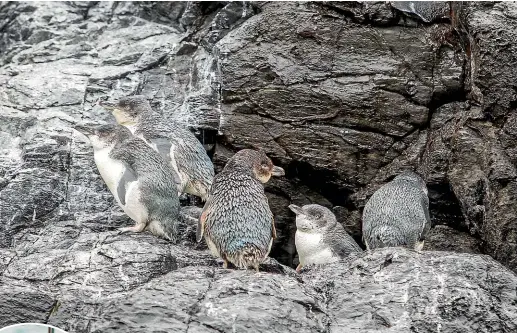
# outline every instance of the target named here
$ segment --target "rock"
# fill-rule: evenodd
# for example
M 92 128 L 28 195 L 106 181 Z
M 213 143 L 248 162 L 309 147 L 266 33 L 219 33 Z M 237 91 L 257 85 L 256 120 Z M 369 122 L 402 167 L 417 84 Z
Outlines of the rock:
M 459 329 L 465 332 L 509 332 L 516 329 L 515 304 L 510 299 L 515 296 L 515 274 L 508 272 L 501 274 L 502 265 L 485 256 L 452 253 L 448 252 L 424 252 L 420 254 L 407 250 L 385 249 L 348 262 L 347 272 L 343 272 L 341 264 L 333 264 L 309 273 L 303 280 L 318 287 L 325 296 L 327 305 L 324 311 L 330 314 L 331 319 L 328 327 L 329 332 L 393 332 L 455 332 Z M 499 296 L 503 294 L 508 303 L 504 305 L 499 304 Z
M 426 235 L 425 248 L 430 251 L 446 251 L 464 253 L 481 253 L 481 241 L 472 237 L 464 232 L 461 232 L 444 225 L 439 225 L 434 228 Z
M 263 12 L 254 16 L 232 31 L 216 44 L 221 54 L 222 96 L 220 130 L 223 134 L 223 144 L 231 151 L 251 146 L 260 146 L 280 164 L 287 166 L 289 180 L 306 184 L 311 190 L 319 193 L 334 206 L 345 207 L 347 220 L 343 222 L 353 230 L 356 238 L 360 239 L 360 212 L 370 194 L 404 167 L 417 167 L 425 150 L 432 114 L 444 99 L 448 101 L 456 95 L 461 96 L 464 56 L 458 46 L 444 44 L 441 36 L 452 31 L 449 24 L 438 24 L 427 27 L 406 28 L 392 23 L 393 14 L 389 11 L 381 11 L 379 5 L 327 4 L 270 4 L 261 8 Z M 460 225 L 463 221 L 458 202 L 447 191 L 439 205 L 432 205 L 432 216 Z M 354 20 L 370 22 L 374 16 L 380 25 L 392 22 L 387 28 L 347 22 L 351 14 Z M 295 199 L 286 193 L 284 197 Z
M 198 255 L 205 245 L 192 245 L 197 208 L 183 208 L 189 225 L 184 244 L 174 248 L 148 235 L 115 236 L 114 229 L 133 223 L 117 206 L 96 170 L 89 143 L 71 128 L 77 124 L 100 124 L 114 121 L 111 115 L 96 104 L 99 99 L 139 93 L 149 97 L 153 107 L 167 118 L 185 124 L 200 138 L 219 172 L 229 157 L 241 148 L 262 147 L 274 162 L 287 170 L 286 178 L 273 180 L 265 186 L 279 235 L 270 255 L 292 268 L 298 263 L 294 243 L 294 217 L 286 205 L 316 203 L 329 207 L 357 241 L 361 241 L 361 211 L 370 195 L 404 168 L 414 168 L 425 177 L 429 191 L 432 222 L 436 226 L 427 242 L 429 249 L 488 254 L 516 272 L 517 266 L 516 215 L 517 180 L 515 141 L 517 133 L 514 58 L 516 5 L 512 3 L 453 3 L 447 13 L 445 3 L 434 3 L 426 24 L 400 20 L 402 14 L 384 2 L 322 2 L 318 3 L 256 2 L 171 2 L 80 2 L 40 3 L 7 2 L 0 4 L 0 247 L 2 279 L 22 293 L 23 303 L 9 303 L 10 311 L 41 321 L 62 302 L 68 304 L 59 315 L 65 321 L 77 312 L 85 315 L 70 327 L 78 331 L 111 329 L 107 319 L 94 328 L 87 318 L 97 318 L 104 308 L 106 289 L 117 297 L 139 288 L 154 288 L 147 284 L 197 264 L 206 273 L 216 265 L 210 254 Z M 326 329 L 326 315 L 311 311 L 301 329 Z M 228 323 L 215 323 L 215 329 L 226 329 Z M 24 308 L 31 296 L 38 300 Z M 374 324 L 384 322 L 374 314 Z M 78 294 L 65 294 L 66 287 Z M 165 287 L 174 282 L 161 280 Z M 118 308 L 115 300 L 109 311 Z M 49 263 L 48 271 L 39 263 Z
M 26 321 L 48 322 L 72 332 L 133 331 L 144 329 L 159 331 L 291 331 L 504 332 L 515 332 L 515 275 L 482 253 L 488 254 L 511 269 L 517 271 L 516 148 L 517 129 L 514 57 L 517 6 L 513 3 L 432 3 L 418 23 L 400 19 L 401 12 L 385 2 L 322 2 L 318 3 L 246 2 L 80 2 L 40 3 L 7 2 L 0 4 L 0 276 L 0 325 Z M 285 178 L 273 180 L 265 186 L 279 236 L 270 254 L 281 263 L 271 260 L 261 273 L 222 270 L 203 244 L 192 244 L 200 207 L 182 207 L 182 216 L 188 224 L 184 242 L 176 247 L 147 233 L 118 235 L 115 229 L 133 223 L 118 207 L 97 172 L 89 143 L 71 129 L 75 125 L 113 122 L 111 115 L 96 104 L 99 98 L 138 94 L 147 95 L 158 112 L 189 127 L 205 146 L 218 172 L 238 149 L 259 147 L 288 172 Z M 294 242 L 294 217 L 287 204 L 318 203 L 330 208 L 357 241 L 361 241 L 361 211 L 370 195 L 404 168 L 416 168 L 427 179 L 433 228 L 426 242 L 428 251 L 420 254 L 400 249 L 386 249 L 360 255 L 327 267 L 315 267 L 298 276 L 290 269 L 298 263 Z
M 140 235 L 100 239 L 98 243 L 69 248 L 67 252 L 68 264 L 75 260 L 78 265 L 68 265 L 59 252 L 46 251 L 49 260 L 45 270 L 35 268 L 30 281 L 4 274 L 0 278 L 4 287 L 0 292 L 1 320 L 6 324 L 48 318 L 48 323 L 71 332 L 158 331 L 213 331 L 332 332 L 351 331 L 386 332 L 395 330 L 399 332 L 426 331 L 455 332 L 460 326 L 464 332 L 476 332 L 480 329 L 493 332 L 511 332 L 517 328 L 516 307 L 515 303 L 517 276 L 489 257 L 449 252 L 416 252 L 399 248 L 383 249 L 356 255 L 334 264 L 306 269 L 301 275 L 286 267 L 276 272 L 259 272 L 223 269 L 213 265 L 204 252 L 192 250 L 185 256 L 182 248 L 159 241 L 151 245 L 152 235 Z M 27 261 L 20 255 L 12 260 L 12 268 Z M 67 270 L 59 274 L 46 274 L 67 266 Z M 185 265 L 167 264 L 181 262 L 186 257 Z M 89 261 L 91 265 L 81 265 L 78 259 L 83 262 Z
M 515 44 L 517 4 L 513 3 L 483 3 L 472 6 L 455 8 L 458 17 L 458 29 L 464 33 L 466 42 L 470 49 L 468 61 L 470 65 L 467 86 L 470 97 L 478 106 L 457 113 L 455 120 L 457 128 L 452 139 L 453 166 L 449 172 L 454 193 L 462 205 L 462 212 L 466 219 L 472 233 L 477 233 L 484 243 L 484 250 L 512 269 L 517 270 L 517 226 L 513 222 L 517 214 L 517 209 L 515 205 L 517 186 L 515 163 L 515 138 L 512 128 L 517 95 L 512 87 L 517 75 L 510 64 L 515 60 L 515 53 L 511 50 Z M 462 30 L 459 25 L 466 24 Z
M 8 325 L 19 323 L 30 322 L 42 323 L 47 321 L 50 313 L 55 309 L 56 301 L 47 291 L 43 291 L 38 288 L 33 288 L 24 281 L 12 281 L 6 282 L 4 279 L 3 286 L 9 286 L 9 290 L 3 288 L 0 294 L 0 309 L 2 310 L 0 314 L 0 324 L 2 328 Z

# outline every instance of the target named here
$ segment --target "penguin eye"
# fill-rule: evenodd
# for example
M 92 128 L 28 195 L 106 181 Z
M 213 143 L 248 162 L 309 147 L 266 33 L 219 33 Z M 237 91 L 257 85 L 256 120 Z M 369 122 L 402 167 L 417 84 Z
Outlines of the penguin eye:
M 267 164 L 263 163 L 261 164 L 261 168 L 265 169 L 269 169 L 269 166 Z

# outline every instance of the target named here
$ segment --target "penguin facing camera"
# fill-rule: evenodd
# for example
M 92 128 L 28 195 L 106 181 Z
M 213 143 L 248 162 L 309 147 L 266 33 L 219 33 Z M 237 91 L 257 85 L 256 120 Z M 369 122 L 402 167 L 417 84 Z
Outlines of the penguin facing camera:
M 326 207 L 316 204 L 303 205 L 302 207 L 292 204 L 288 208 L 296 214 L 296 225 L 295 242 L 296 248 L 299 258 L 299 264 L 295 271 L 299 272 L 303 266 L 315 264 L 325 264 L 335 262 L 345 257 L 354 252 L 362 252 L 362 250 L 352 237 L 347 233 L 341 224 L 337 222 L 335 215 Z

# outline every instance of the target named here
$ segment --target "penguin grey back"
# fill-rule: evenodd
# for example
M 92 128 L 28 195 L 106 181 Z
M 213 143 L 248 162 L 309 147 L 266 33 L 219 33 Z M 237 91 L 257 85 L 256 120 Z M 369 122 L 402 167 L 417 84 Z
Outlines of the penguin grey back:
M 183 185 L 187 188 L 194 189 L 187 192 L 200 196 L 205 200 L 215 175 L 213 164 L 207 154 L 205 149 L 201 143 L 190 130 L 179 124 L 174 122 L 170 122 L 166 123 L 158 113 L 152 112 L 144 115 L 138 125 L 135 135 L 141 135 L 149 141 L 154 143 L 161 154 L 174 160 L 180 173 L 188 176 L 188 181 Z M 170 156 L 170 148 L 174 144 L 174 157 Z
M 429 202 L 427 189 L 424 180 L 418 175 L 411 171 L 404 171 L 390 182 L 384 185 L 373 194 L 365 206 L 363 213 L 363 238 L 368 249 L 383 247 L 405 246 L 419 250 L 423 245 L 426 234 L 431 226 L 429 211 Z
M 163 157 L 178 169 L 178 177 L 184 179 L 175 181 L 181 183 L 180 190 L 200 196 L 205 199 L 215 174 L 213 165 L 203 146 L 191 131 L 183 125 L 173 121 L 166 120 L 159 114 L 152 109 L 147 99 L 140 95 L 120 98 L 117 102 L 102 102 L 101 105 L 111 110 L 119 123 L 134 128 L 134 135 L 141 137 L 157 150 Z M 174 155 L 170 154 L 173 147 Z

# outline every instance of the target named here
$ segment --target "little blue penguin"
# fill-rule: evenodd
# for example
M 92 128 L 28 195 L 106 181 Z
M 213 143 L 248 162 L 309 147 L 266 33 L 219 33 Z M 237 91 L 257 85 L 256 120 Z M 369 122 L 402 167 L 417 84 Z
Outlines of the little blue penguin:
M 119 205 L 129 217 L 137 223 L 133 227 L 120 228 L 121 232 L 131 231 L 138 232 L 148 230 L 155 235 L 168 239 L 175 243 L 179 241 L 182 226 L 178 220 L 180 203 L 170 167 L 161 156 L 140 139 L 133 136 L 129 130 L 122 126 L 111 124 L 94 127 L 77 126 L 74 128 L 88 137 L 94 149 L 94 159 L 101 176 Z
M 227 269 L 229 261 L 239 268 L 247 269 L 252 266 L 257 272 L 260 264 L 267 258 L 276 235 L 273 215 L 270 209 L 263 185 L 273 176 L 282 176 L 286 173 L 282 168 L 274 165 L 264 152 L 248 149 L 243 149 L 230 158 L 224 168 L 214 179 L 210 192 L 199 221 L 196 234 L 198 243 L 204 237 L 211 252 L 214 256 L 222 258 L 224 262 L 223 267 Z
M 165 119 L 151 108 L 149 102 L 144 96 L 135 95 L 121 98 L 113 102 L 104 101 L 98 102 L 101 106 L 111 111 L 118 123 L 129 128 L 134 135 L 142 139 L 150 146 L 164 157 L 170 163 L 173 168 L 178 191 L 195 195 L 205 202 L 214 176 L 214 167 L 202 144 L 189 129 L 178 123 Z
M 404 171 L 388 183 L 379 188 L 371 197 L 366 204 L 363 213 L 363 239 L 368 249 L 403 246 L 411 248 L 417 251 L 421 251 L 423 247 L 426 233 L 430 230 L 431 224 L 429 213 L 429 205 L 428 192 L 424 180 L 418 175 L 411 171 Z
M 317 204 L 311 204 L 300 207 L 291 203 L 288 208 L 296 214 L 296 224 L 295 243 L 299 259 L 299 264 L 295 271 L 299 272 L 303 266 L 313 264 L 323 264 L 335 262 L 353 252 L 362 252 L 362 250 L 352 237 L 347 233 L 341 224 L 337 222 L 335 215 L 327 208 Z

